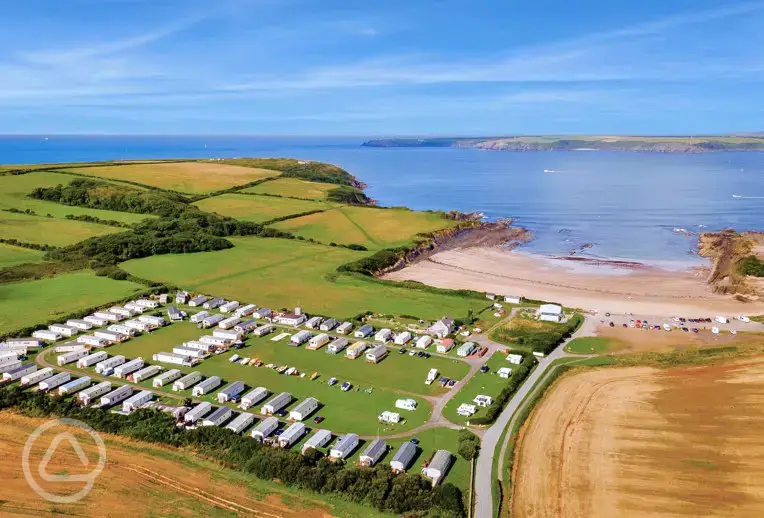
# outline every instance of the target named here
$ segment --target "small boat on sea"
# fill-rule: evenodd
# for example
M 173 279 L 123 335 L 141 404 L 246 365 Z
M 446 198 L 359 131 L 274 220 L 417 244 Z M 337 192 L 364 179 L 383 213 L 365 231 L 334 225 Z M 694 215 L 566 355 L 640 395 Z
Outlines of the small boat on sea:
M 543 173 L 557 173 L 561 172 L 561 171 L 549 169 L 544 169 Z

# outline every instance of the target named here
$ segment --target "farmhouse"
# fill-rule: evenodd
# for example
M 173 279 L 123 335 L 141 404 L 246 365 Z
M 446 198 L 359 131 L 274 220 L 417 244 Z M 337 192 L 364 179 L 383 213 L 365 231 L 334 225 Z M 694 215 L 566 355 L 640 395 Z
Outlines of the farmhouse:
M 284 431 L 278 438 L 278 443 L 281 448 L 288 448 L 299 441 L 306 432 L 305 424 L 298 422 L 292 424 L 287 428 Z
M 285 313 L 275 318 L 275 321 L 284 325 L 297 326 L 301 324 L 307 320 L 304 314 Z
M 305 327 L 309 328 L 310 329 L 318 329 L 323 320 L 321 317 L 316 316 L 307 320 L 306 324 L 305 322 Z
M 346 348 L 349 342 L 347 338 L 338 338 L 330 343 L 327 348 L 327 353 L 332 354 L 336 354 L 340 352 Z
M 309 344 L 307 348 L 311 350 L 316 350 L 322 347 L 330 341 L 330 337 L 327 333 L 322 333 L 314 337 L 309 340 Z
M 266 438 L 270 436 L 279 426 L 279 422 L 277 418 L 273 417 L 268 417 L 259 423 L 251 433 L 251 437 L 258 440 L 262 441 Z
M 290 404 L 292 400 L 292 395 L 286 392 L 282 392 L 270 399 L 266 404 L 262 406 L 260 413 L 266 415 L 271 415 L 281 410 Z
M 165 352 L 160 352 L 153 355 L 152 358 L 155 361 L 163 363 L 186 366 L 193 366 L 198 360 L 195 359 L 188 356 L 173 353 Z
M 396 400 L 395 407 L 399 409 L 408 410 L 412 411 L 416 409 L 417 404 L 416 400 L 409 398 L 405 399 L 400 399 Z
M 345 458 L 359 445 L 359 436 L 353 433 L 349 433 L 339 438 L 329 454 L 329 458 L 332 460 L 340 460 Z
M 204 319 L 210 315 L 210 313 L 206 311 L 201 311 L 197 313 L 196 313 L 190 317 L 190 321 L 193 323 L 201 323 Z
M 425 349 L 434 341 L 431 337 L 427 335 L 422 335 L 424 336 L 419 337 L 416 342 L 415 347 L 419 349 Z
M 38 383 L 48 378 L 52 377 L 55 373 L 52 368 L 44 368 L 32 373 L 21 377 L 20 382 L 22 386 L 30 385 Z
M 301 345 L 307 341 L 311 338 L 311 333 L 305 329 L 294 334 L 290 339 L 290 345 L 297 346 Z
M 351 359 L 356 359 L 366 350 L 368 346 L 366 342 L 359 341 L 347 348 L 346 353 L 346 358 Z
M 139 370 L 128 377 L 128 381 L 129 380 L 135 383 L 139 383 L 148 379 L 154 376 L 162 371 L 164 369 L 160 366 L 156 365 L 151 365 Z
M 553 304 L 544 304 L 539 307 L 538 313 L 538 319 L 542 321 L 557 322 L 561 322 L 563 313 L 561 306 Z
M 454 331 L 455 327 L 453 323 L 453 320 L 448 317 L 443 317 L 443 318 L 434 323 L 428 330 L 428 333 L 442 339 L 446 337 Z
M 352 329 L 354 325 L 350 322 L 344 322 L 338 326 L 336 330 L 337 334 L 345 334 L 349 333 Z
M 91 377 L 85 376 L 80 378 L 73 380 L 59 387 L 58 392 L 59 396 L 62 396 L 72 394 L 89 386 L 91 382 Z
M 195 371 L 184 376 L 173 383 L 172 390 L 177 392 L 178 391 L 186 390 L 201 380 L 202 376 L 200 372 Z
M 180 310 L 176 306 L 172 305 L 167 308 L 168 319 L 173 322 L 178 321 L 183 321 L 183 316 Z
M 215 309 L 219 307 L 225 302 L 223 298 L 216 297 L 208 300 L 202 304 L 202 307 L 207 310 L 210 310 Z
M 290 419 L 297 421 L 301 421 L 309 417 L 312 413 L 318 409 L 319 403 L 317 399 L 312 397 L 308 397 L 297 405 L 289 414 Z
M 374 333 L 374 329 L 370 324 L 365 324 L 355 331 L 354 336 L 361 339 L 366 338 L 370 336 Z
M 395 412 L 389 411 L 384 411 L 378 416 L 378 420 L 383 423 L 396 424 L 400 422 L 400 414 Z
M 114 368 L 126 362 L 126 358 L 122 355 L 118 355 L 101 361 L 95 364 L 95 369 L 96 373 L 104 375 L 108 375 L 112 373 Z
M 324 446 L 330 442 L 332 438 L 332 433 L 328 430 L 323 430 L 323 429 L 315 432 L 302 447 L 301 452 L 304 456 L 308 450 L 312 449 L 316 449 Z
M 398 345 L 404 345 L 408 343 L 412 339 L 412 335 L 409 331 L 405 331 L 395 336 L 394 343 Z
M 66 325 L 84 331 L 91 329 L 93 326 L 93 324 L 84 320 L 78 319 L 71 319 L 66 321 Z
M 271 333 L 275 330 L 275 326 L 274 326 L 270 324 L 267 324 L 256 328 L 253 332 L 254 336 L 261 337 Z
M 192 393 L 194 397 L 199 397 L 207 394 L 211 392 L 223 383 L 219 376 L 212 376 L 197 384 L 193 389 Z
M 230 384 L 219 392 L 217 395 L 217 399 L 220 404 L 226 403 L 238 396 L 244 391 L 245 387 L 244 383 L 240 381 L 237 381 Z
M 182 376 L 181 370 L 176 369 L 172 369 L 163 373 L 155 378 L 152 382 L 152 386 L 155 388 L 160 388 L 171 382 L 175 381 Z
M 37 330 L 32 333 L 32 336 L 40 340 L 51 341 L 56 341 L 62 338 L 62 334 L 49 330 Z
M 240 307 L 240 303 L 237 301 L 232 301 L 225 303 L 220 306 L 219 309 L 222 313 L 230 313 L 234 311 Z
M 211 403 L 207 402 L 202 402 L 187 412 L 184 416 L 184 422 L 187 424 L 191 424 L 195 423 L 206 415 L 212 411 L 212 407 Z
M 378 363 L 387 356 L 388 352 L 387 348 L 384 344 L 374 347 L 371 351 L 366 352 L 366 361 L 370 363 Z
M 374 339 L 379 342 L 386 342 L 390 339 L 392 335 L 392 331 L 390 329 L 384 328 L 383 328 L 376 333 Z
M 122 403 L 122 411 L 125 413 L 130 413 L 140 408 L 147 403 L 152 400 L 153 396 L 152 392 L 145 390 L 133 395 Z
M 393 457 L 390 463 L 391 468 L 393 472 L 398 473 L 405 472 L 408 468 L 417 452 L 417 448 L 415 444 L 409 441 L 402 444 Z
M 245 410 L 253 406 L 261 401 L 267 397 L 269 392 L 265 387 L 257 387 L 246 394 L 242 397 L 240 407 Z
M 327 332 L 333 330 L 338 324 L 338 323 L 335 319 L 331 318 L 330 318 L 321 323 L 320 327 L 318 328 L 322 331 L 326 331 Z
M 71 377 L 69 373 L 65 372 L 64 373 L 60 373 L 46 379 L 39 383 L 38 388 L 41 392 L 46 392 L 62 385 L 70 381 Z
M 139 357 L 138 358 L 122 364 L 114 368 L 114 376 L 118 378 L 123 378 L 132 373 L 140 369 L 144 366 L 144 360 Z
M 92 387 L 85 389 L 81 392 L 77 396 L 80 402 L 85 405 L 89 405 L 92 401 L 107 393 L 111 390 L 111 382 L 102 382 L 97 384 Z
M 248 316 L 253 314 L 257 307 L 253 304 L 248 304 L 240 307 L 235 310 L 234 315 L 238 317 L 243 317 Z
M 231 329 L 235 326 L 241 322 L 241 318 L 234 316 L 221 320 L 218 324 L 218 328 L 225 330 Z
M 220 407 L 203 420 L 202 426 L 219 426 L 231 418 L 233 412 L 230 408 L 226 407 Z
M 454 340 L 447 338 L 443 339 L 437 344 L 436 349 L 437 352 L 443 354 L 448 353 L 452 349 L 454 345 Z
M 460 357 L 466 357 L 474 353 L 477 349 L 476 345 L 472 342 L 466 342 L 460 346 L 457 350 L 457 355 Z
M 374 466 L 387 451 L 387 445 L 384 440 L 377 439 L 372 442 L 361 454 L 359 461 L 362 466 L 370 467 Z
M 123 385 L 106 394 L 100 398 L 100 406 L 112 406 L 117 404 L 121 402 L 130 397 L 133 393 L 133 389 L 127 385 Z
M 423 475 L 432 481 L 433 486 L 437 485 L 443 478 L 447 472 L 452 462 L 452 455 L 447 450 L 438 450 L 434 455 L 427 467 L 423 469 Z
M 80 331 L 75 327 L 63 324 L 51 324 L 48 329 L 53 332 L 61 335 L 67 337 L 71 337 L 77 334 Z
M 175 297 L 175 303 L 178 304 L 187 304 L 190 298 L 188 292 L 184 291 L 178 291 Z
M 233 421 L 226 426 L 226 429 L 230 430 L 235 433 L 239 434 L 241 433 L 254 422 L 255 418 L 253 414 L 244 412 L 239 414 Z
M 500 377 L 504 379 L 508 379 L 511 375 L 512 372 L 510 368 L 506 367 L 502 367 L 498 369 L 497 373 Z

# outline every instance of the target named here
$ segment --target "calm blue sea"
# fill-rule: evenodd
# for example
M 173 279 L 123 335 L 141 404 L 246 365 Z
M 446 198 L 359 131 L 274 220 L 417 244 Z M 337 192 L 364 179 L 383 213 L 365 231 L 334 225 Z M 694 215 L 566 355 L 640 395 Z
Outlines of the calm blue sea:
M 49 136 L 0 136 L 0 163 L 31 163 L 185 157 L 283 156 L 332 162 L 341 166 L 369 185 L 368 194 L 384 205 L 428 209 L 480 211 L 490 218 L 511 217 L 536 233 L 536 238 L 526 249 L 535 253 L 561 254 L 589 243 L 588 256 L 625 258 L 681 265 L 698 261 L 691 253 L 696 241 L 673 230 L 681 228 L 693 232 L 733 227 L 740 230 L 764 228 L 764 153 L 650 154 L 588 151 L 566 152 L 500 152 L 445 148 L 399 149 L 364 148 L 359 145 L 366 138 L 246 137 L 217 137 Z

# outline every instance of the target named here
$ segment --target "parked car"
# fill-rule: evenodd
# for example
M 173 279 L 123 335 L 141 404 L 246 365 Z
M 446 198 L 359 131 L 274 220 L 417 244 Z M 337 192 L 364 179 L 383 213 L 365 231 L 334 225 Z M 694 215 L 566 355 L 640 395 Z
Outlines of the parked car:
M 483 365 L 480 369 L 481 372 L 484 373 L 488 372 L 489 368 L 487 365 Z
M 313 420 L 313 421 L 315 424 L 319 424 L 326 419 L 322 416 L 316 416 Z
M 416 437 L 412 437 L 409 442 L 414 443 L 412 444 L 418 445 L 420 441 Z
M 406 353 L 406 349 L 402 348 L 400 349 L 399 350 L 399 354 L 404 354 Z
M 328 385 L 331 386 L 332 386 L 338 382 L 337 378 L 333 377 L 331 377 L 328 382 Z
M 345 391 L 349 391 L 352 387 L 352 384 L 348 382 L 344 382 L 341 386 L 341 390 L 347 392 Z

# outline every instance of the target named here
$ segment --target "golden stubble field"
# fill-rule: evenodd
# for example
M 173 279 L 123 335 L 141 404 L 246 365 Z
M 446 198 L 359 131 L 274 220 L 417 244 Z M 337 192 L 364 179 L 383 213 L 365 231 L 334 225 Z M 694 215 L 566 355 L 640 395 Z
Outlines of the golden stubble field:
M 608 368 L 567 374 L 557 382 L 534 412 L 523 429 L 515 454 L 511 507 L 512 517 L 682 517 L 686 516 L 759 517 L 764 515 L 764 358 L 755 358 L 723 364 L 662 370 L 648 367 Z

